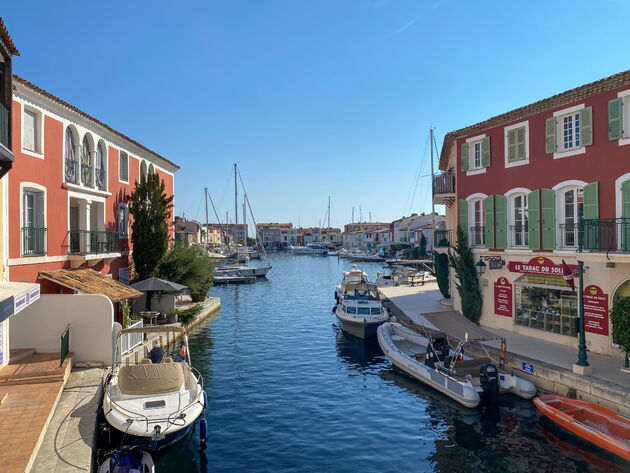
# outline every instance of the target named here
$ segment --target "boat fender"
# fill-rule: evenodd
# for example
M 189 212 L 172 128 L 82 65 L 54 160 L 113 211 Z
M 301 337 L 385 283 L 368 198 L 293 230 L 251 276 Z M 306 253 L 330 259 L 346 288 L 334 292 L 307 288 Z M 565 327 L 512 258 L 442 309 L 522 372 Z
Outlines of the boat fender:
M 205 448 L 205 447 L 207 440 L 207 421 L 205 417 L 203 417 L 200 422 L 199 434 L 200 440 L 200 444 L 201 448 Z
M 491 364 L 485 364 L 480 367 L 480 383 L 483 391 L 481 396 L 483 404 L 493 405 L 498 401 L 499 388 L 498 371 L 495 365 Z
M 331 314 L 335 314 L 336 312 L 337 306 L 336 305 L 334 306 L 333 307 L 331 311 Z

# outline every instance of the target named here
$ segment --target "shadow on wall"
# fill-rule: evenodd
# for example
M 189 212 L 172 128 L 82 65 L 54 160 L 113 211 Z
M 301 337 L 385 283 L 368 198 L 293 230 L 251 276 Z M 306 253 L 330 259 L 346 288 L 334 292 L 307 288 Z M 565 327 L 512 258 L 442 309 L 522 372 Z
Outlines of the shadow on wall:
M 40 295 L 40 300 L 10 318 L 10 348 L 32 348 L 41 353 L 55 353 L 61 351 L 60 338 L 67 325 L 70 324 L 70 351 L 74 353 L 74 362 L 101 362 L 108 365 L 111 363 L 113 350 L 112 343 L 112 334 L 114 319 L 114 311 L 112 301 L 104 295 L 62 294 Z

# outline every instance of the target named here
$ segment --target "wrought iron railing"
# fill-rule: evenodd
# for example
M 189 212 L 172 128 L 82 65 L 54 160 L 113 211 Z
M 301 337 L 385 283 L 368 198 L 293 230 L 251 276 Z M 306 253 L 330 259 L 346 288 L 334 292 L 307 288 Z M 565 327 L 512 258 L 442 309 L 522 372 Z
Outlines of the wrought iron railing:
M 81 181 L 84 186 L 92 187 L 93 183 L 92 182 L 92 171 L 93 167 L 89 164 L 87 164 L 81 163 Z
M 579 244 L 580 237 L 579 226 L 577 223 L 572 223 L 570 222 L 568 223 L 559 224 L 560 236 L 560 247 L 565 249 L 578 248 Z
M 527 224 L 523 225 L 514 225 L 510 226 L 510 247 L 515 247 L 515 248 L 528 246 L 528 225 Z
M 434 247 L 452 247 L 452 234 L 453 234 L 452 230 L 435 230 L 434 235 Z
M 610 219 L 581 219 L 579 223 L 578 242 L 578 251 L 630 252 L 630 218 L 612 218 Z
M 100 168 L 96 168 L 95 173 L 95 175 L 96 185 L 99 190 L 106 190 L 105 169 Z
M 450 194 L 455 193 L 455 173 L 451 171 L 449 171 L 433 176 L 433 195 L 440 194 Z
M 0 143 L 6 147 L 10 149 L 9 142 L 9 132 L 10 134 L 9 125 L 9 114 L 8 110 L 4 105 L 0 103 Z
M 60 338 L 61 339 L 60 348 L 60 366 L 62 366 L 64 362 L 70 351 L 69 349 L 70 345 L 70 324 L 68 324 L 65 329 Z
M 485 226 L 470 226 L 470 232 L 469 237 L 470 246 L 485 246 Z
M 65 181 L 74 184 L 78 184 L 78 162 L 73 159 L 65 159 Z
M 119 236 L 118 232 L 83 230 L 69 230 L 69 254 L 76 254 L 80 255 L 91 254 L 99 254 L 110 253 L 119 251 Z
M 22 256 L 38 256 L 46 254 L 46 240 L 47 230 L 46 228 L 28 227 L 22 227 Z

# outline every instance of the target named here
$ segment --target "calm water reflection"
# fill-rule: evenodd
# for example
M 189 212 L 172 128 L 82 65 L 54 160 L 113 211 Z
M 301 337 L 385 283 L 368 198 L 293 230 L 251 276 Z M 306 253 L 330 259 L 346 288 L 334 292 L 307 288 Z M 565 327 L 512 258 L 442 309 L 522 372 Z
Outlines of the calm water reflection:
M 273 267 L 268 280 L 249 285 L 214 287 L 211 294 L 222 299 L 222 312 L 217 318 L 190 335 L 190 347 L 193 363 L 203 374 L 209 399 L 207 416 L 209 439 L 205 455 L 199 456 L 197 432 L 189 441 L 170 451 L 158 460 L 158 471 L 269 472 L 518 472 L 627 472 L 628 465 L 605 454 L 566 440 L 566 435 L 541 420 L 532 403 L 508 396 L 503 397 L 498 411 L 483 413 L 467 409 L 393 370 L 375 341 L 365 342 L 345 336 L 336 326 L 332 314 L 333 292 L 342 270 L 349 268 L 350 263 L 332 258 L 280 254 L 272 256 Z M 372 279 L 382 266 L 372 263 L 363 266 Z

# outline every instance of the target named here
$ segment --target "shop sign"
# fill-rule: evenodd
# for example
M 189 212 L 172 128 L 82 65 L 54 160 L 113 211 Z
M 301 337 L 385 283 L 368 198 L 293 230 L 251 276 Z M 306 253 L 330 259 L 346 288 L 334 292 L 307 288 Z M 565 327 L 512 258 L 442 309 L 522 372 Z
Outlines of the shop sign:
M 495 314 L 510 317 L 512 317 L 512 284 L 504 277 L 500 277 L 494 284 L 494 310 Z
M 590 285 L 585 288 L 583 296 L 584 302 L 584 315 L 585 331 L 598 334 L 605 335 L 609 335 L 608 312 L 608 295 L 604 293 L 601 288 L 595 285 Z
M 493 270 L 496 269 L 501 269 L 505 263 L 501 256 L 484 256 L 484 260 L 489 263 L 488 264 L 489 269 Z
M 556 264 L 548 258 L 544 257 L 534 257 L 528 262 L 521 262 L 509 261 L 509 271 L 511 272 L 546 275 L 563 276 L 563 269 L 562 264 Z M 567 265 L 572 272 L 577 272 L 578 268 L 578 265 Z

